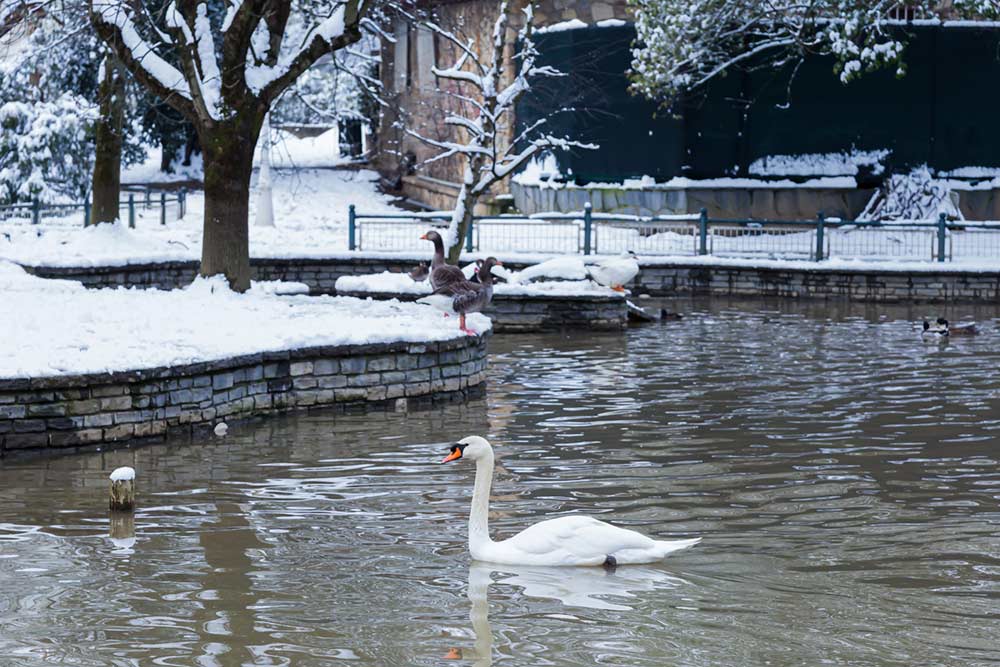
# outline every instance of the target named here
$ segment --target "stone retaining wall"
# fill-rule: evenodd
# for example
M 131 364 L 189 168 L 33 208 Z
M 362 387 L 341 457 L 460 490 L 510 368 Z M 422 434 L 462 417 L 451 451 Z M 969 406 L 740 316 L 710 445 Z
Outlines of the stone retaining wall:
M 670 262 L 658 261 L 643 263 L 640 274 L 630 287 L 636 292 L 659 296 L 678 294 L 709 294 L 749 296 L 777 296 L 887 302 L 900 301 L 935 302 L 1000 302 L 1000 260 L 995 271 L 964 271 L 942 270 L 933 266 L 905 272 L 881 270 L 877 268 L 831 269 L 819 264 L 815 268 L 783 269 L 764 267 L 739 267 L 721 263 L 716 265 L 678 259 Z M 255 279 L 296 281 L 308 284 L 312 294 L 334 294 L 337 277 L 393 271 L 409 271 L 422 255 L 415 254 L 410 258 L 382 258 L 361 256 L 320 259 L 255 259 L 251 261 Z M 41 277 L 78 280 L 91 287 L 126 285 L 173 288 L 189 284 L 197 272 L 198 262 L 173 262 L 161 264 L 114 267 L 25 267 Z M 525 264 L 506 260 L 504 265 L 513 270 L 523 268 Z
M 995 272 L 961 272 L 925 270 L 906 272 L 818 268 L 814 270 L 753 267 L 712 266 L 676 263 L 667 265 L 644 266 L 640 275 L 641 287 L 656 295 L 687 294 L 704 294 L 734 296 L 772 296 L 802 298 L 839 299 L 875 302 L 1000 302 L 1000 265 Z
M 75 447 L 161 436 L 200 425 L 210 427 L 218 421 L 319 406 L 408 408 L 414 403 L 465 397 L 483 392 L 487 359 L 487 336 L 465 337 L 442 342 L 377 344 L 310 348 L 284 352 L 270 352 L 211 362 L 127 372 L 26 379 L 0 379 L 0 457 L 15 450 Z
M 492 319 L 494 331 L 500 333 L 523 333 L 565 329 L 620 330 L 628 326 L 628 311 L 626 299 L 621 296 L 597 295 L 556 296 L 518 295 L 494 294 L 492 304 L 483 312 Z M 385 292 L 352 292 L 339 292 L 345 296 L 383 300 L 395 298 L 404 301 L 414 301 L 422 295 Z

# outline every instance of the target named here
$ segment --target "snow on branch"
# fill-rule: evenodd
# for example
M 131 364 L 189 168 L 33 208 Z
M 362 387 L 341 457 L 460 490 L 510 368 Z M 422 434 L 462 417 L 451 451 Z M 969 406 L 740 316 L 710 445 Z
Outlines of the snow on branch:
M 142 37 L 133 19 L 128 3 L 117 0 L 92 0 L 91 13 L 95 27 L 105 40 L 114 45 L 120 58 L 138 79 L 167 101 L 180 108 L 192 100 L 191 90 L 183 74 L 156 52 L 154 45 Z
M 944 11 L 949 19 L 985 20 L 1000 16 L 999 0 L 907 0 L 771 0 L 762 3 L 755 0 L 628 0 L 636 16 L 637 41 L 632 50 L 632 90 L 650 98 L 669 101 L 682 92 L 701 86 L 731 70 L 769 68 L 800 60 L 809 53 L 830 54 L 836 58 L 835 71 L 845 83 L 868 71 L 883 67 L 894 67 L 903 75 L 903 33 L 892 28 L 901 24 L 900 11 L 906 16 L 903 24 L 940 20 Z
M 278 38 L 271 42 L 281 49 L 274 62 L 263 61 L 249 62 L 246 67 L 245 76 L 247 86 L 253 94 L 266 100 L 274 100 L 307 69 L 325 54 L 358 41 L 361 37 L 360 24 L 365 17 L 372 0 L 347 0 L 336 5 L 328 15 L 317 21 L 308 23 L 296 34 L 271 35 Z M 283 48 L 285 44 L 296 44 L 290 48 Z
M 515 46 L 510 46 L 509 7 L 507 0 L 498 3 L 497 15 L 489 40 L 477 49 L 476 41 L 463 39 L 453 32 L 431 22 L 422 22 L 423 26 L 437 34 L 441 41 L 450 45 L 457 56 L 453 64 L 447 67 L 432 67 L 434 75 L 451 83 L 452 87 L 443 93 L 460 103 L 460 110 L 449 112 L 444 119 L 444 125 L 452 129 L 453 135 L 449 140 L 433 139 L 409 127 L 404 131 L 409 135 L 441 151 L 421 164 L 424 165 L 457 155 L 464 163 L 462 183 L 450 224 L 444 238 L 452 259 L 456 258 L 468 229 L 477 200 L 498 182 L 506 178 L 542 150 L 579 148 L 592 150 L 595 146 L 538 132 L 545 123 L 545 118 L 530 124 L 515 135 L 513 131 L 515 110 L 518 100 L 530 91 L 533 79 L 563 75 L 553 67 L 536 65 L 539 54 L 532 39 L 533 7 L 530 1 L 523 10 L 524 18 Z
M 187 68 L 188 84 L 193 93 L 192 102 L 209 118 L 219 121 L 223 117 L 220 68 L 216 56 L 216 48 L 208 13 L 207 3 L 199 2 L 192 8 L 189 1 L 184 3 L 184 8 L 191 16 L 190 21 L 178 7 L 176 2 L 172 2 L 167 6 L 164 16 L 166 25 L 178 38 L 177 42 L 190 52 L 192 60 Z

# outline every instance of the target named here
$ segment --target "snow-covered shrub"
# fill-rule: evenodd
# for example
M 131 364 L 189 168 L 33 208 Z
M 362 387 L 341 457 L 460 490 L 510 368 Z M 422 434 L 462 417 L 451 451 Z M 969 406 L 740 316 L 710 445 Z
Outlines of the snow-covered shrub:
M 633 91 L 653 99 L 671 101 L 682 91 L 695 88 L 732 70 L 776 67 L 796 62 L 808 53 L 827 53 L 836 57 L 836 71 L 844 83 L 867 71 L 893 65 L 902 75 L 903 35 L 889 26 L 898 22 L 899 11 L 905 11 L 907 18 L 925 19 L 950 18 L 982 19 L 1000 17 L 1000 3 L 995 0 L 956 0 L 950 4 L 936 0 L 911 0 L 905 3 L 883 0 L 815 0 L 808 2 L 793 0 L 628 0 L 636 18 L 637 41 L 633 49 L 632 71 Z
M 945 182 L 935 179 L 926 165 L 917 168 L 908 174 L 896 174 L 887 179 L 882 189 L 875 193 L 858 219 L 864 221 L 936 221 L 942 213 L 952 220 L 964 220 L 958 206 L 957 193 L 952 192 Z
M 760 158 L 752 162 L 749 167 L 749 174 L 755 176 L 857 176 L 862 169 L 879 176 L 884 170 L 883 162 L 891 153 L 888 149 L 864 151 L 852 148 L 851 150 L 832 153 L 789 155 L 771 155 Z
M 93 159 L 91 125 L 96 117 L 96 109 L 84 99 L 66 92 L 52 102 L 8 102 L 0 106 L 0 204 L 37 199 L 44 203 L 71 201 L 78 202 L 84 199 L 89 189 Z

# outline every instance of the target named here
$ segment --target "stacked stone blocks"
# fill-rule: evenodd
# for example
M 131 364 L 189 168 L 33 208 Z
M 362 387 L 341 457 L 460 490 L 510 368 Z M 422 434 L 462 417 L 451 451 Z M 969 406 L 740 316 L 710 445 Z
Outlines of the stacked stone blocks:
M 403 343 L 323 347 L 250 355 L 218 361 L 127 372 L 26 379 L 0 379 L 0 456 L 15 450 L 88 446 L 156 436 L 198 425 L 211 425 L 218 421 L 320 406 L 371 406 L 396 407 L 402 401 L 460 397 L 481 393 L 486 377 L 488 335 L 421 344 Z

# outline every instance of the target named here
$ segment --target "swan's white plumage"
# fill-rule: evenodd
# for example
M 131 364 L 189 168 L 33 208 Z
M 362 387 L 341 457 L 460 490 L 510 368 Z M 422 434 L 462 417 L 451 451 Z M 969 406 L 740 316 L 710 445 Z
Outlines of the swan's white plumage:
M 606 260 L 587 267 L 591 277 L 597 283 L 607 287 L 621 287 L 633 280 L 638 273 L 640 268 L 637 260 L 629 255 Z
M 530 266 L 520 271 L 512 273 L 506 278 L 508 282 L 522 284 L 541 279 L 558 280 L 584 280 L 588 278 L 588 271 L 583 260 L 577 257 L 560 257 Z
M 431 306 L 447 314 L 455 315 L 454 304 L 454 297 L 449 295 L 439 294 L 433 294 L 417 299 L 417 303 Z
M 673 541 L 658 541 L 634 531 L 617 527 L 588 516 L 571 515 L 538 522 L 507 540 L 489 544 L 472 553 L 474 558 L 501 564 L 530 565 L 603 565 L 610 554 L 618 564 L 648 563 L 659 560 L 669 553 L 698 543 L 701 538 Z
M 501 564 L 556 566 L 598 566 L 604 564 L 610 555 L 618 565 L 656 562 L 672 552 L 692 546 L 700 542 L 700 538 L 681 540 L 655 540 L 638 532 L 613 526 L 588 516 L 570 515 L 547 520 L 535 524 L 506 540 L 496 542 L 490 539 L 488 531 L 488 504 L 494 464 L 493 449 L 486 440 L 477 436 L 471 436 L 459 442 L 466 446 L 462 457 L 476 460 L 476 478 L 469 524 L 469 548 L 473 559 Z

